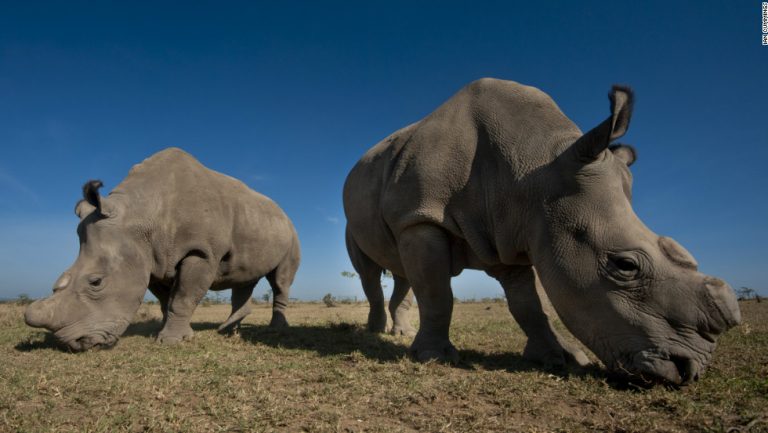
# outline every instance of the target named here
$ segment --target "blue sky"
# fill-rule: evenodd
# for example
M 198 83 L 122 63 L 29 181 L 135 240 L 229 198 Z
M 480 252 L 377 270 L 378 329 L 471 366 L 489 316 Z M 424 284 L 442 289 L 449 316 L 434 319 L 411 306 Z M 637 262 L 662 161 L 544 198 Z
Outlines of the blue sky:
M 748 286 L 768 295 L 768 171 L 765 166 L 768 155 L 768 48 L 760 45 L 760 1 L 452 2 L 65 2 L 0 2 L 0 297 L 45 296 L 58 275 L 74 261 L 78 249 L 73 208 L 85 179 L 102 178 L 106 193 L 123 179 L 132 165 L 164 147 L 181 146 L 210 167 L 238 178 L 277 201 L 294 221 L 303 246 L 303 261 L 291 296 L 314 300 L 326 293 L 363 297 L 357 282 L 340 277 L 341 270 L 352 270 L 345 251 L 341 186 L 350 168 L 367 149 L 398 128 L 421 119 L 468 82 L 486 75 L 535 85 L 551 95 L 565 113 L 585 131 L 604 119 L 608 111 L 607 92 L 613 83 L 629 83 L 636 91 L 635 117 L 624 141 L 636 146 L 634 207 L 646 224 L 660 234 L 674 237 L 695 255 L 702 271 L 725 278 L 733 287 Z M 453 282 L 458 297 L 499 296 L 503 291 L 482 273 L 466 272 Z M 268 286 L 261 282 L 256 292 L 264 293 Z

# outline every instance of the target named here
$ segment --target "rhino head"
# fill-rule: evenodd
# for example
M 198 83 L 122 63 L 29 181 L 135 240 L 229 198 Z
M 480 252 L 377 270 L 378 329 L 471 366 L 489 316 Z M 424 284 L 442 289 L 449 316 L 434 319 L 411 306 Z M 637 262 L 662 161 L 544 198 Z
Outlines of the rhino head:
M 571 332 L 595 353 L 608 368 L 628 377 L 655 382 L 660 380 L 678 384 L 696 380 L 710 362 L 717 335 L 740 323 L 740 311 L 732 289 L 722 280 L 699 272 L 697 262 L 688 251 L 671 238 L 657 235 L 640 221 L 631 206 L 632 175 L 629 168 L 636 159 L 636 152 L 631 146 L 610 144 L 627 130 L 632 110 L 633 95 L 630 89 L 616 86 L 610 94 L 612 116 L 579 138 L 540 172 L 545 180 L 542 215 L 538 222 L 532 254 L 537 270 L 556 311 Z
M 150 272 L 146 248 L 142 248 L 142 231 L 140 227 L 126 225 L 121 213 L 122 207 L 112 198 L 101 198 L 97 189 L 103 185 L 100 181 L 90 181 L 83 186 L 84 199 L 77 204 L 75 211 L 81 219 L 77 230 L 80 243 L 80 251 L 75 263 L 58 278 L 54 285 L 52 295 L 31 304 L 25 312 L 25 321 L 29 326 L 46 328 L 51 331 L 59 341 L 73 351 L 83 351 L 92 348 L 104 348 L 113 346 L 127 327 L 141 303 L 148 284 Z

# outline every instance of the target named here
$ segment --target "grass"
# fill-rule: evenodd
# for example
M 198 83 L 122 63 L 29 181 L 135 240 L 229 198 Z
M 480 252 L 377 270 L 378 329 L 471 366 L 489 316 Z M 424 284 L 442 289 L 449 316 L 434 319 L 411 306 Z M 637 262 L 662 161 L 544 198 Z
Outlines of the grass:
M 114 349 L 76 354 L 59 351 L 46 333 L 24 326 L 21 306 L 0 305 L 0 432 L 131 432 L 288 431 L 337 432 L 598 431 L 768 431 L 768 303 L 743 302 L 744 324 L 723 335 L 708 373 L 698 382 L 678 390 L 660 387 L 643 391 L 612 388 L 599 368 L 564 372 L 547 371 L 519 357 L 526 340 L 502 303 L 457 303 L 451 337 L 462 353 L 460 366 L 414 363 L 405 356 L 409 339 L 366 333 L 363 325 L 368 312 L 367 304 L 343 304 L 334 308 L 308 303 L 292 304 L 287 313 L 293 327 L 281 331 L 267 328 L 271 310 L 261 303 L 246 320 L 239 335 L 225 338 L 214 331 L 229 313 L 226 305 L 201 306 L 194 317 L 195 339 L 177 346 L 165 347 L 154 343 L 160 316 L 158 306 L 142 306 L 129 330 Z

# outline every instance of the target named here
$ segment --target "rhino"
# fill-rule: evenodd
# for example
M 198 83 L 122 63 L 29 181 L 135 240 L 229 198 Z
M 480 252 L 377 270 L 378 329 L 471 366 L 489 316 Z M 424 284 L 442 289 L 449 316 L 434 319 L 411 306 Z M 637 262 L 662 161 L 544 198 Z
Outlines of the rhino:
M 126 329 L 143 300 L 147 289 L 160 300 L 163 316 L 162 328 L 156 338 L 162 343 L 173 344 L 193 336 L 190 319 L 197 305 L 209 290 L 232 289 L 232 308 L 230 316 L 218 329 L 222 332 L 233 331 L 250 311 L 250 298 L 257 282 L 265 275 L 274 293 L 271 326 L 287 326 L 285 313 L 291 285 L 300 262 L 300 249 L 297 234 L 291 221 L 275 202 L 235 179 L 207 168 L 189 154 L 178 148 L 169 148 L 155 154 L 133 167 L 126 178 L 106 197 L 99 196 L 100 181 L 88 181 L 83 188 L 83 199 L 78 202 L 75 210 L 80 219 L 77 229 L 81 249 L 75 262 L 54 284 L 53 295 L 30 304 L 25 312 L 25 321 L 29 326 L 47 328 L 65 346 L 74 351 L 112 347 Z
M 615 84 L 609 94 L 610 115 L 586 134 L 564 115 L 552 99 L 541 90 L 514 82 L 487 78 L 470 83 L 424 119 L 397 131 L 367 151 L 347 176 L 343 190 L 347 248 L 370 304 L 368 328 L 381 332 L 387 319 L 378 275 L 386 268 L 400 279 L 389 307 L 397 325 L 408 308 L 399 303 L 411 285 L 417 300 L 420 325 L 408 352 L 418 360 L 458 361 L 458 353 L 448 337 L 453 305 L 451 278 L 466 269 L 482 270 L 502 285 L 511 314 L 527 336 L 523 357 L 551 365 L 584 364 L 591 362 L 583 351 L 562 337 L 549 322 L 536 291 L 540 283 L 565 327 L 619 377 L 649 383 L 683 384 L 697 379 L 710 363 L 717 336 L 740 322 L 740 311 L 731 287 L 725 281 L 699 272 L 696 260 L 677 241 L 650 231 L 632 210 L 632 165 L 638 156 L 634 147 L 614 142 L 628 131 L 634 98 L 631 88 Z

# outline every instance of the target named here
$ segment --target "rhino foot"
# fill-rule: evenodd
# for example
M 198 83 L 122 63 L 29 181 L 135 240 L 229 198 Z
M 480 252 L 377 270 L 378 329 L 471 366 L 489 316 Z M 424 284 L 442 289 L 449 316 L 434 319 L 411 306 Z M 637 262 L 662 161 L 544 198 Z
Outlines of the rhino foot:
M 285 328 L 289 326 L 287 320 L 282 312 L 275 311 L 270 322 L 269 327 L 274 328 Z
M 580 349 L 569 343 L 559 341 L 555 344 L 549 345 L 544 345 L 540 343 L 529 340 L 523 352 L 523 358 L 540 363 L 547 367 L 558 368 L 562 368 L 571 365 L 571 366 L 584 367 L 591 363 L 585 353 Z
M 193 337 L 194 333 L 191 327 L 187 325 L 186 329 L 174 329 L 172 330 L 164 329 L 158 334 L 157 339 L 158 342 L 165 345 L 170 345 L 177 344 L 185 340 L 189 340 Z
M 238 323 L 223 324 L 218 327 L 217 332 L 222 335 L 230 336 L 237 335 L 239 331 L 240 325 L 239 321 Z
M 383 308 L 377 309 L 372 308 L 369 312 L 368 320 L 367 325 L 367 331 L 375 333 L 384 333 L 386 330 L 387 321 L 387 317 L 385 312 Z
M 449 340 L 445 339 L 435 340 L 429 340 L 421 339 L 417 338 L 409 349 L 409 355 L 417 361 L 421 362 L 436 361 L 456 365 L 459 361 L 459 355 L 458 351 Z
M 160 333 L 157 337 L 158 343 L 165 344 L 177 344 L 187 340 L 191 340 L 193 334 L 191 328 L 189 334 L 185 333 L 184 334 L 178 333 Z

